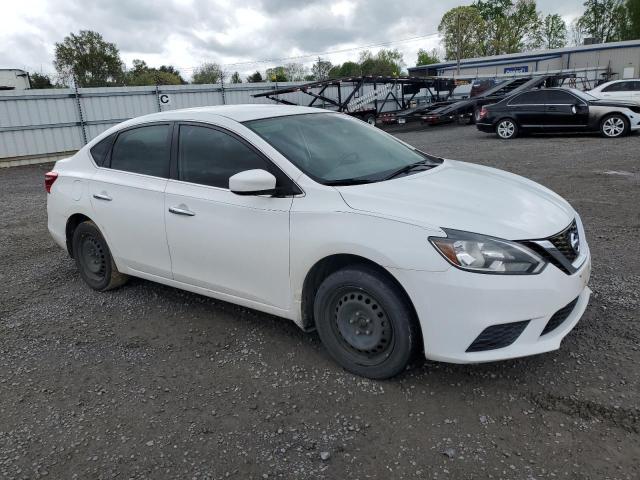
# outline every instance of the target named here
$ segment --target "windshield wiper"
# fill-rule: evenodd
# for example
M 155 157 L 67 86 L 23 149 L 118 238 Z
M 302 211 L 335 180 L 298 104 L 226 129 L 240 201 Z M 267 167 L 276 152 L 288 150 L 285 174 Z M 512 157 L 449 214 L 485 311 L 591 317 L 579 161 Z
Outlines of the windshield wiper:
M 408 173 L 417 168 L 422 167 L 428 167 L 432 168 L 434 166 L 429 159 L 425 159 L 420 161 L 407 165 L 401 168 L 382 178 L 381 181 L 389 180 L 398 176 L 404 174 Z
M 346 178 L 348 179 L 341 179 L 337 180 L 325 181 L 324 184 L 328 186 L 340 186 L 357 185 L 371 183 L 375 181 L 370 179 Z

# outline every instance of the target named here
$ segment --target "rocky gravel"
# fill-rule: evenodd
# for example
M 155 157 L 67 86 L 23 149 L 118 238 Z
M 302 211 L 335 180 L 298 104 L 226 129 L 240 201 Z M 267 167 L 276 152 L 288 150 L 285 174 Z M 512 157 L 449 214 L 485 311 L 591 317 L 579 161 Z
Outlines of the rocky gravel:
M 582 215 L 593 254 L 592 299 L 586 314 L 557 352 L 507 362 L 461 366 L 419 361 L 398 378 L 381 382 L 353 376 L 331 362 L 315 334 L 305 334 L 289 321 L 135 278 L 124 287 L 108 293 L 95 293 L 83 284 L 71 259 L 51 241 L 47 231 L 43 174 L 51 166 L 31 166 L 0 170 L 0 478 L 110 479 L 114 478 L 247 479 L 474 479 L 640 479 L 640 318 L 639 309 L 640 273 L 640 134 L 614 141 L 592 136 L 530 136 L 504 142 L 469 127 L 453 125 L 397 134 L 400 138 L 434 154 L 493 166 L 532 178 L 566 197 Z

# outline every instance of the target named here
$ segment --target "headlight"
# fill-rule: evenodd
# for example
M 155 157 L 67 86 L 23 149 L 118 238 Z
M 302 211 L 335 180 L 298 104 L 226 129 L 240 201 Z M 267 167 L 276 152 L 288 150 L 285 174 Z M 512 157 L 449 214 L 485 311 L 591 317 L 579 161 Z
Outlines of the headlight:
M 539 255 L 524 246 L 514 242 L 472 233 L 455 230 L 443 229 L 448 237 L 429 237 L 430 241 L 444 258 L 455 266 L 461 269 L 480 273 L 520 275 L 525 274 L 536 274 L 542 271 L 546 263 Z

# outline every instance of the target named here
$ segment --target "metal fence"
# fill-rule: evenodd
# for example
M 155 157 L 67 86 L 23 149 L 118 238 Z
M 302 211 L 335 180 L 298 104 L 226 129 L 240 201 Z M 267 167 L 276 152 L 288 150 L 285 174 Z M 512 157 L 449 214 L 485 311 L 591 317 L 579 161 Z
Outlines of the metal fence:
M 181 108 L 230 104 L 263 103 L 274 103 L 266 98 L 254 98 L 252 94 L 299 84 L 294 82 L 248 84 L 123 87 L 31 90 L 0 92 L 0 167 L 53 161 L 73 153 L 97 135 L 114 125 L 130 118 L 156 112 Z M 304 103 L 306 95 L 294 92 L 283 98 L 296 103 Z

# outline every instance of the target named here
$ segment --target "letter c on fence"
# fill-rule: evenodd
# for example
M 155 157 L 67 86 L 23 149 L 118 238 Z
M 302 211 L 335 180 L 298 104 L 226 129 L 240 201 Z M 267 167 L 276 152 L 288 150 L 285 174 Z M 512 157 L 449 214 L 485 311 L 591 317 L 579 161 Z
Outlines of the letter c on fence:
M 160 94 L 159 96 L 159 100 L 160 104 L 164 105 L 168 105 L 171 104 L 171 99 L 169 95 L 167 94 Z

